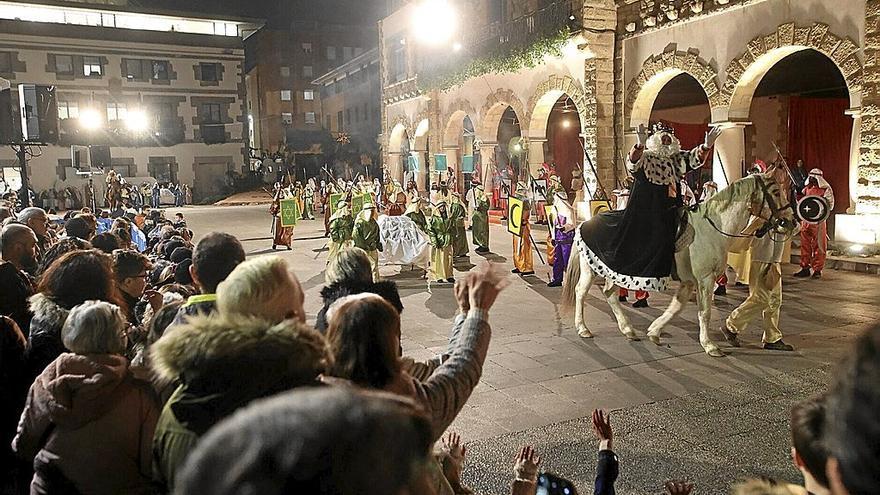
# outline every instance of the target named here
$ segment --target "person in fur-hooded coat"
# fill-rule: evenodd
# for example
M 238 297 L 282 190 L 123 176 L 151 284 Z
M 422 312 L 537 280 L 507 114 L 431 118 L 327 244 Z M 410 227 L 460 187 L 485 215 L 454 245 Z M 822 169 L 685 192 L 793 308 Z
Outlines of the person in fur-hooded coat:
M 199 438 L 212 426 L 253 400 L 301 386 L 316 385 L 319 374 L 326 368 L 329 357 L 326 342 L 320 334 L 299 321 L 289 320 L 274 324 L 253 317 L 225 314 L 220 316 L 190 318 L 185 325 L 177 326 L 153 344 L 151 353 L 154 369 L 161 380 L 177 380 L 180 384 L 163 408 L 157 425 L 153 443 L 154 477 L 164 490 L 171 491 L 178 473 Z

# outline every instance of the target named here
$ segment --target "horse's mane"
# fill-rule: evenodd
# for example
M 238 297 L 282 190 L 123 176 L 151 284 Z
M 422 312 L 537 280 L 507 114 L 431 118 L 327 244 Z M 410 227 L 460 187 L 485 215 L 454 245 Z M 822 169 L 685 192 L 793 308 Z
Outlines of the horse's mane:
M 758 185 L 757 184 L 758 177 L 751 175 L 736 181 L 720 191 L 710 198 L 698 206 L 697 211 L 701 213 L 715 212 L 716 213 L 728 209 L 731 203 L 738 202 L 747 201 Z

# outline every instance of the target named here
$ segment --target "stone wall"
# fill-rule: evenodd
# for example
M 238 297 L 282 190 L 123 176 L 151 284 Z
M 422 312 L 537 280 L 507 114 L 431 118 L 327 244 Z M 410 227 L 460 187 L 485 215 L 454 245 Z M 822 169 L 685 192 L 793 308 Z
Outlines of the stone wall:
M 880 54 L 880 0 L 868 0 L 866 7 L 866 25 L 864 49 L 864 67 L 862 95 L 861 142 L 856 192 L 857 202 L 855 213 L 880 214 L 880 62 L 878 58 Z
M 588 0 L 584 2 L 583 21 L 585 29 L 584 36 L 595 57 L 585 63 L 585 91 L 595 105 L 595 111 L 587 111 L 596 119 L 585 124 L 587 137 L 594 133 L 596 142 L 595 165 L 598 171 L 598 178 L 607 190 L 614 189 L 617 177 L 615 162 L 616 155 L 615 110 L 615 79 L 614 75 L 615 39 L 615 31 L 617 24 L 617 8 L 613 0 Z

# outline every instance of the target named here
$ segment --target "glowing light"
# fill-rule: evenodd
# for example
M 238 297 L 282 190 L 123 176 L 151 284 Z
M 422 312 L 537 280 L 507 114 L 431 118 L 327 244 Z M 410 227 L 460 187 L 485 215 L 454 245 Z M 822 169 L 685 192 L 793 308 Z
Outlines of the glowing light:
M 518 152 L 522 151 L 522 147 L 521 144 L 518 143 L 514 145 L 514 151 Z
M 449 41 L 455 32 L 457 25 L 456 12 L 450 3 L 446 0 L 424 0 L 416 6 L 412 20 L 412 32 L 420 41 L 430 44 L 441 44 Z
M 571 125 L 571 121 L 566 119 L 561 122 L 562 127 L 567 128 L 569 128 Z
M 854 254 L 859 254 L 863 252 L 865 248 L 865 246 L 860 244 L 854 244 L 849 247 L 849 251 Z
M 80 111 L 79 118 L 79 123 L 81 127 L 87 130 L 95 130 L 101 128 L 103 124 L 103 119 L 101 115 L 97 110 L 90 108 Z
M 132 110 L 127 113 L 127 116 L 125 122 L 126 126 L 130 131 L 139 132 L 145 131 L 149 126 L 149 122 L 146 113 L 141 110 Z
M 453 50 L 457 52 L 461 50 L 462 48 L 462 47 L 461 43 L 457 42 L 453 44 Z

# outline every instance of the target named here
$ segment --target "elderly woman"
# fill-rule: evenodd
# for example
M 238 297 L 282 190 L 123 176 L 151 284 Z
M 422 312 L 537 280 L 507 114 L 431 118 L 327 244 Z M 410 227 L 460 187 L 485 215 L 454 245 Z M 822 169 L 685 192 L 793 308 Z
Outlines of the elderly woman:
M 87 301 L 72 308 L 61 330 L 63 345 L 71 352 L 61 354 L 41 373 L 31 387 L 12 448 L 25 461 L 33 461 L 35 474 L 31 486 L 31 494 L 55 493 L 126 494 L 152 493 L 150 448 L 158 412 L 158 406 L 149 385 L 134 378 L 122 353 L 126 349 L 125 317 L 118 306 L 102 301 Z
M 385 281 L 373 282 L 371 261 L 367 253 L 359 248 L 349 248 L 340 252 L 327 266 L 326 273 L 327 285 L 320 291 L 324 306 L 318 313 L 315 326 L 319 332 L 326 332 L 327 326 L 326 313 L 330 306 L 339 299 L 346 296 L 363 293 L 371 293 L 379 295 L 394 307 L 399 315 L 403 311 L 403 307 L 396 284 L 392 281 Z
M 257 317 L 276 323 L 290 318 L 305 323 L 305 313 L 303 308 L 304 294 L 301 285 L 284 260 L 278 257 L 263 257 L 246 261 L 238 265 L 222 283 L 217 286 L 217 309 L 221 315 L 237 315 Z
M 124 305 L 113 280 L 112 262 L 110 256 L 94 250 L 77 250 L 65 254 L 59 258 L 42 274 L 37 289 L 37 294 L 31 296 L 29 303 L 33 318 L 31 322 L 28 346 L 28 360 L 32 378 L 36 376 L 51 362 L 66 350 L 61 337 L 61 331 L 71 309 L 87 300 L 100 300 L 119 305 Z
M 492 330 L 488 323 L 488 312 L 503 286 L 500 278 L 489 272 L 473 271 L 455 286 L 460 313 L 455 320 L 445 359 L 431 374 L 422 380 L 412 377 L 401 363 L 400 320 L 397 311 L 381 297 L 369 293 L 346 297 L 333 304 L 328 313 L 329 328 L 327 336 L 333 361 L 328 371 L 330 376 L 346 379 L 361 387 L 384 390 L 411 397 L 424 406 L 431 418 L 433 441 L 438 440 L 464 405 L 480 378 Z

